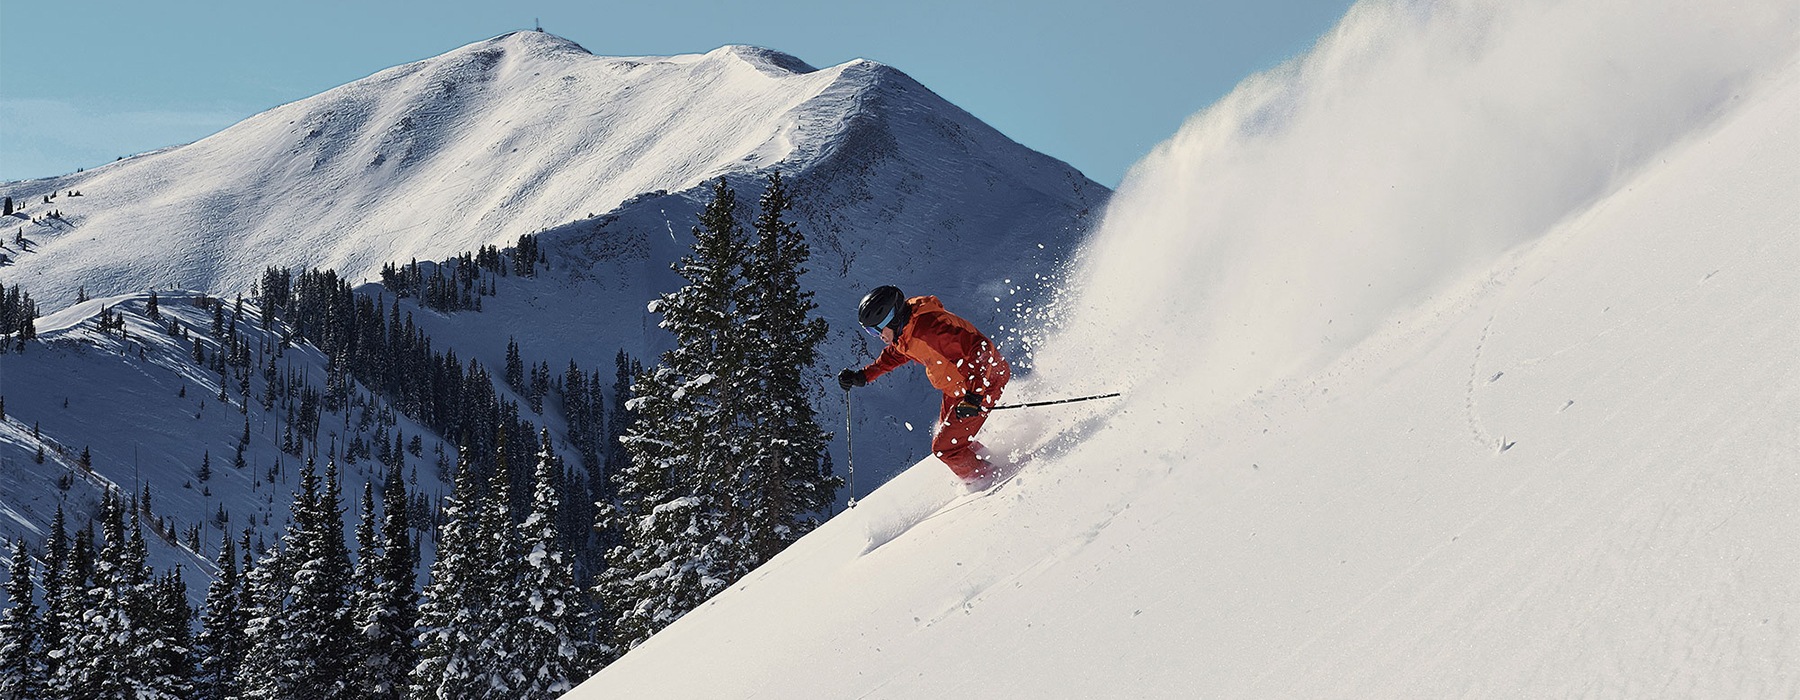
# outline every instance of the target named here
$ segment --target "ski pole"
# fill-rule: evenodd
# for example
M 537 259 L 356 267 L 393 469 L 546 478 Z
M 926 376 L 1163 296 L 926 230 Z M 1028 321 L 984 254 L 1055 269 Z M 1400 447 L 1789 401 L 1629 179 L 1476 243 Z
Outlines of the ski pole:
M 1046 406 L 1117 397 L 1122 395 L 1118 392 L 1074 398 L 995 406 L 989 411 Z
M 854 496 L 854 474 L 853 441 L 850 393 L 847 389 L 844 393 L 845 399 L 845 408 L 846 426 L 845 430 L 846 444 L 846 460 L 848 471 L 848 484 L 849 494 L 847 508 L 855 508 L 856 500 Z

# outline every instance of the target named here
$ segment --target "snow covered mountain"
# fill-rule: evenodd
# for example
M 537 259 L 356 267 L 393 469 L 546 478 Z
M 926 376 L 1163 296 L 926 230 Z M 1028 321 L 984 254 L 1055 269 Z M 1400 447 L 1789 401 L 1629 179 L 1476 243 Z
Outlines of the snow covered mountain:
M 1800 491 L 1800 137 L 1800 8 L 1785 2 L 1361 3 L 1306 57 L 1248 81 L 1134 169 L 1049 313 L 1033 376 L 1014 393 L 1048 395 L 1124 389 L 1124 399 L 994 416 L 990 443 L 1033 456 L 1021 475 L 987 498 L 957 502 L 944 467 L 927 459 L 600 673 L 568 697 L 1513 697 L 1570 696 L 1791 697 L 1800 692 L 1800 556 L 1793 519 Z
M 61 177 L 5 184 L 0 193 L 29 208 L 16 225 L 33 244 L 3 274 L 54 310 L 71 303 L 81 285 L 94 297 L 158 288 L 233 293 L 248 289 L 266 265 L 331 268 L 351 280 L 372 279 L 386 262 L 444 259 L 488 244 L 509 245 L 521 235 L 641 209 L 642 230 L 587 226 L 599 245 L 625 250 L 693 224 L 654 194 L 691 194 L 706 179 L 778 169 L 799 185 L 808 222 L 825 237 L 817 266 L 848 274 L 858 249 L 882 241 L 908 241 L 929 255 L 977 256 L 1024 237 L 1053 249 L 1073 245 L 1088 213 L 1109 193 L 1066 165 L 1014 143 L 894 69 L 861 59 L 819 71 L 790 56 L 759 48 L 730 45 L 703 55 L 631 58 L 599 57 L 555 35 L 525 31 L 483 41 L 269 110 L 209 138 Z M 671 260 L 652 256 L 650 267 L 663 270 Z

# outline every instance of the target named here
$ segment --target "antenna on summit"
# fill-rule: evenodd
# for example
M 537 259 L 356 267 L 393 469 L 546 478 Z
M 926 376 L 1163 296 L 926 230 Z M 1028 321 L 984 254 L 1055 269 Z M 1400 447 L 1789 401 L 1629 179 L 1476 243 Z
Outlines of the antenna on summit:
M 539 18 L 534 18 L 535 31 L 541 33 L 544 31 L 541 25 Z

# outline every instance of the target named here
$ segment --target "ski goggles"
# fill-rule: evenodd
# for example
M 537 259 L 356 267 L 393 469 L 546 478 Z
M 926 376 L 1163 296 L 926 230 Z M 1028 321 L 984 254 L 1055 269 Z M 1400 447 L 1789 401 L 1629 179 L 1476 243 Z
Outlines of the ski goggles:
M 877 338 L 881 338 L 881 330 L 894 319 L 894 311 L 890 309 L 890 312 L 878 323 L 873 326 L 864 326 L 864 330 L 873 337 Z

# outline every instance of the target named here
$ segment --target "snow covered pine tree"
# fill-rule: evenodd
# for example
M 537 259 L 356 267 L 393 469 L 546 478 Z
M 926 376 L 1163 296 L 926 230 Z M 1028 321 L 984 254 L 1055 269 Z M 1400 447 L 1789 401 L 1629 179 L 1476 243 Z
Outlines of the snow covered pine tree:
M 625 543 L 612 551 L 609 570 L 597 588 L 605 609 L 616 614 L 611 641 L 620 652 L 636 645 L 768 559 L 816 525 L 813 515 L 828 507 L 840 482 L 826 472 L 825 448 L 830 436 L 815 423 L 807 379 L 826 331 L 824 321 L 808 317 L 814 305 L 799 283 L 810 252 L 796 227 L 783 219 L 791 198 L 779 174 L 771 174 L 755 225 L 757 238 L 750 242 L 736 219 L 737 194 L 720 178 L 694 232 L 694 250 L 673 267 L 689 284 L 651 303 L 677 342 L 654 367 L 637 375 L 626 411 L 636 421 L 621 439 L 631 463 L 613 473 L 621 508 L 602 525 L 619 529 Z

